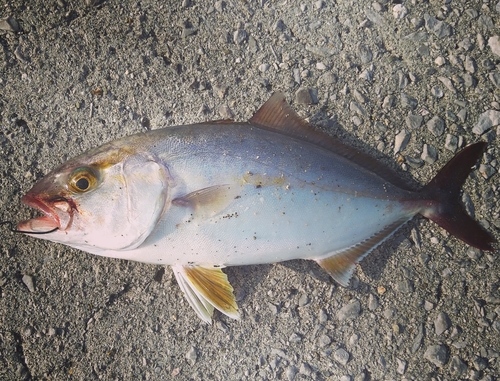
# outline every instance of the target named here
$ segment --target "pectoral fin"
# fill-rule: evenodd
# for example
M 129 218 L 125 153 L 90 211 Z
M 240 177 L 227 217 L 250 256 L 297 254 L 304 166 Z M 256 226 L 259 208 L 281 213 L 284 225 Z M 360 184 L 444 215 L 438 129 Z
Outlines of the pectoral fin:
M 326 258 L 320 259 L 316 259 L 316 262 L 337 282 L 344 287 L 348 287 L 356 264 L 360 262 L 376 247 L 389 237 L 403 224 L 410 218 L 405 217 L 389 225 L 368 239 L 342 251 L 336 252 L 332 255 Z
M 235 300 L 232 287 L 228 281 L 227 277 L 220 268 L 196 266 L 173 266 L 172 268 L 178 283 L 186 298 L 191 306 L 202 320 L 210 324 L 214 308 L 234 319 L 239 319 L 238 307 Z
M 195 217 L 206 218 L 213 217 L 225 209 L 238 195 L 241 190 L 239 186 L 235 185 L 223 184 L 200 189 L 173 200 L 173 205 L 189 207 L 193 210 Z

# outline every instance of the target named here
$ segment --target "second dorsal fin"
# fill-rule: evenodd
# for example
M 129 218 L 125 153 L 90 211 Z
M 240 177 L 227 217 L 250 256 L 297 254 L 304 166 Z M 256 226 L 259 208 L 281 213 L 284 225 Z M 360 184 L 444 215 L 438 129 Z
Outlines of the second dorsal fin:
M 256 125 L 262 128 L 278 131 L 287 135 L 313 143 L 329 150 L 375 173 L 380 177 L 386 180 L 402 189 L 409 190 L 414 190 L 391 169 L 381 163 L 370 156 L 352 147 L 346 145 L 339 140 L 315 128 L 299 116 L 290 106 L 286 101 L 285 96 L 280 92 L 275 92 L 250 119 L 249 123 Z

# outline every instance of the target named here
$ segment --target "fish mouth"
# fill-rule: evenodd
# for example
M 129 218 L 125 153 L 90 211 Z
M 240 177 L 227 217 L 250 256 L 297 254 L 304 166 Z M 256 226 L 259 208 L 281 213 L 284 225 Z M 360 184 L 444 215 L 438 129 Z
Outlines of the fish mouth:
M 28 206 L 40 211 L 43 215 L 42 216 L 19 222 L 17 226 L 18 230 L 28 233 L 41 233 L 46 232 L 48 233 L 55 229 L 64 230 L 70 226 L 72 221 L 71 204 L 67 199 L 60 197 L 46 201 L 29 193 L 22 197 L 21 202 Z

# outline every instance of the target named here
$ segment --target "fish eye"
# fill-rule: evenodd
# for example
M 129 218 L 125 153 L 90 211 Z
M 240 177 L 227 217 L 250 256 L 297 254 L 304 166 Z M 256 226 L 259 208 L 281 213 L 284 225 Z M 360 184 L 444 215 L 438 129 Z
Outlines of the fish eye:
M 70 176 L 68 184 L 70 190 L 76 193 L 83 193 L 93 189 L 98 184 L 98 178 L 95 172 L 92 168 L 89 167 L 77 168 Z

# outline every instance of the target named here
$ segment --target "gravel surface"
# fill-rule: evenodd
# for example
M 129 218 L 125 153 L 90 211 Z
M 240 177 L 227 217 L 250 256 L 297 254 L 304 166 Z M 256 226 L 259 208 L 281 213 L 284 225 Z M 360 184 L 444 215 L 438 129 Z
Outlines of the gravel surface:
M 500 112 L 500 2 L 437 0 L 422 1 L 259 1 L 2 0 L 0 7 L 0 198 L 2 219 L 17 221 L 34 213 L 20 204 L 20 197 L 50 169 L 89 148 L 127 134 L 167 126 L 231 117 L 245 121 L 275 91 L 284 91 L 295 110 L 318 127 L 381 160 L 413 184 L 424 184 L 464 145 L 481 140 L 490 142 L 486 154 L 465 185 L 463 200 L 467 208 L 498 240 L 500 236 L 499 156 Z M 226 269 L 243 315 L 239 322 L 217 313 L 211 326 L 201 322 L 184 299 L 169 268 L 98 257 L 55 244 L 11 233 L 2 226 L 0 261 L 0 380 L 337 380 L 348 381 L 403 380 L 500 380 L 500 266 L 497 252 L 487 253 L 472 249 L 423 218 L 416 218 L 358 266 L 351 288 L 339 288 L 315 263 L 303 261 Z

